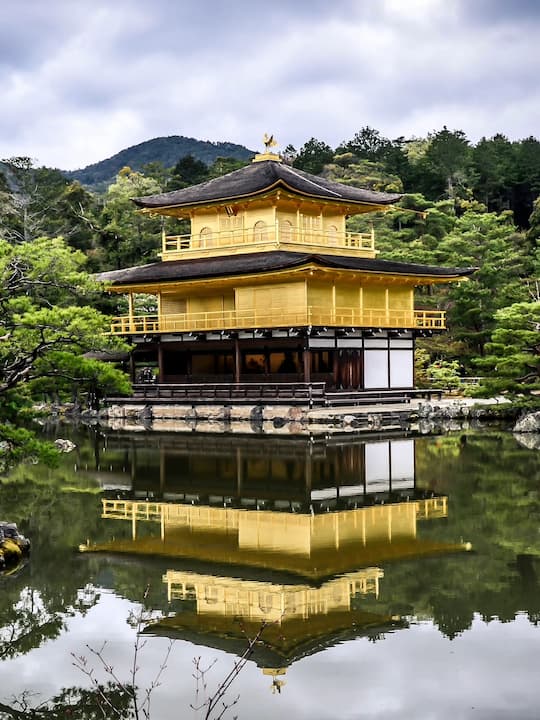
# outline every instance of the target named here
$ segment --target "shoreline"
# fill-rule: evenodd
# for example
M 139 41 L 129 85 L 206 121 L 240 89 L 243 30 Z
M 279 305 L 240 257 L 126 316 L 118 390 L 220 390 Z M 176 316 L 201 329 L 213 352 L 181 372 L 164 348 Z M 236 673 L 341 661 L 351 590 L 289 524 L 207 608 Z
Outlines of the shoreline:
M 411 432 L 426 434 L 504 423 L 512 426 L 523 413 L 523 408 L 505 399 L 475 399 L 463 397 L 449 396 L 435 402 L 414 399 L 408 403 L 316 408 L 312 409 L 300 406 L 252 405 L 235 406 L 225 405 L 152 404 L 115 403 L 98 411 L 81 411 L 71 405 L 56 409 L 56 414 L 71 420 L 76 419 L 86 422 L 98 422 L 114 430 L 129 432 L 180 432 L 287 435 L 309 435 L 314 436 L 349 433 Z

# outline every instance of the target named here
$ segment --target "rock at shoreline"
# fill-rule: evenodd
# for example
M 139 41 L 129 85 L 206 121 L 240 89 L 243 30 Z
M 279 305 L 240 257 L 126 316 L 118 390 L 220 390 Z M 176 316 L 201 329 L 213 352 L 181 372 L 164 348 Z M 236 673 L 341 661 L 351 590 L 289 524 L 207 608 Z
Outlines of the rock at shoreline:
M 518 420 L 513 428 L 513 432 L 518 433 L 540 433 L 540 412 L 534 412 L 526 415 Z
M 59 438 L 54 441 L 54 446 L 61 452 L 68 453 L 74 450 L 77 447 L 74 443 L 67 439 L 63 439 Z
M 516 440 L 521 446 L 526 448 L 530 450 L 540 450 L 540 434 L 528 433 L 513 433 Z

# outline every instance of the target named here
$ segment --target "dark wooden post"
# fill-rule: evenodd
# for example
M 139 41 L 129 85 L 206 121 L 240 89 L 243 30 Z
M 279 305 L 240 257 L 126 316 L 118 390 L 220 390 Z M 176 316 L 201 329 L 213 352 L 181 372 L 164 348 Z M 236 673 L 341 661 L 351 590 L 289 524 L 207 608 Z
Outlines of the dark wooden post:
M 241 361 L 241 356 L 238 337 L 235 337 L 234 342 L 234 383 L 240 383 Z
M 161 341 L 158 340 L 158 382 L 162 383 L 164 380 L 164 372 L 163 351 L 163 347 Z
M 304 382 L 309 383 L 311 382 L 311 350 L 307 346 L 307 340 L 306 345 L 303 352 L 303 366 Z
M 312 481 L 312 465 L 313 461 L 311 444 L 306 454 L 305 461 L 305 484 L 306 496 L 310 502 L 311 499 Z
M 132 349 L 129 356 L 129 367 L 130 379 L 132 383 L 135 383 L 136 379 L 135 374 L 135 360 L 134 353 L 133 349 Z
M 333 350 L 332 365 L 333 376 L 334 386 L 337 390 L 340 383 L 340 361 L 339 352 L 340 352 L 337 348 Z

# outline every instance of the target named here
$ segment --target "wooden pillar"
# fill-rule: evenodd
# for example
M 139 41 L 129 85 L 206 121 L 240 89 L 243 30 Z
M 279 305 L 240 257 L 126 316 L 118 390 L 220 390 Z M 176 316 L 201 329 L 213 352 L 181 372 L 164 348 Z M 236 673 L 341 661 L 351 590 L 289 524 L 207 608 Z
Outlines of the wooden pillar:
M 311 350 L 307 346 L 307 339 L 306 341 L 306 346 L 303 352 L 303 362 L 304 382 L 309 383 L 311 382 Z
M 135 381 L 135 370 L 136 372 L 135 364 L 135 360 L 134 353 L 133 349 L 132 349 L 129 356 L 129 369 L 130 379 L 133 384 Z
M 234 383 L 240 383 L 241 363 L 241 356 L 239 342 L 238 337 L 235 337 L 234 342 Z
M 306 452 L 305 465 L 305 484 L 306 496 L 309 503 L 311 501 L 312 479 L 313 462 L 311 444 L 307 453 Z
M 340 382 L 340 364 L 339 351 L 337 348 L 333 350 L 332 366 L 334 385 L 337 389 Z
M 134 301 L 133 294 L 129 292 L 128 297 L 128 312 L 130 323 L 134 322 L 133 321 L 134 313 Z
M 158 382 L 164 382 L 164 371 L 163 350 L 163 346 L 160 340 L 158 340 Z

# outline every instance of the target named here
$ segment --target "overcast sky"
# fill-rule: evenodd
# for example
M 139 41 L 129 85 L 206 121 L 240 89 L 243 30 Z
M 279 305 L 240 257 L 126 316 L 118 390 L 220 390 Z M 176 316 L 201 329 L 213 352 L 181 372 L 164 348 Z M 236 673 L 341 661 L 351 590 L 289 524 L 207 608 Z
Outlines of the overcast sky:
M 264 132 L 274 133 L 282 148 L 291 143 L 298 148 L 313 135 L 334 147 L 368 124 L 390 137 L 422 135 L 446 125 L 451 129 L 463 129 L 472 141 L 501 132 L 514 139 L 540 134 L 540 0 L 302 0 L 81 0 L 0 0 L 0 158 L 27 154 L 42 164 L 71 170 L 105 158 L 126 147 L 160 135 L 184 135 L 200 139 L 233 141 L 259 150 Z

